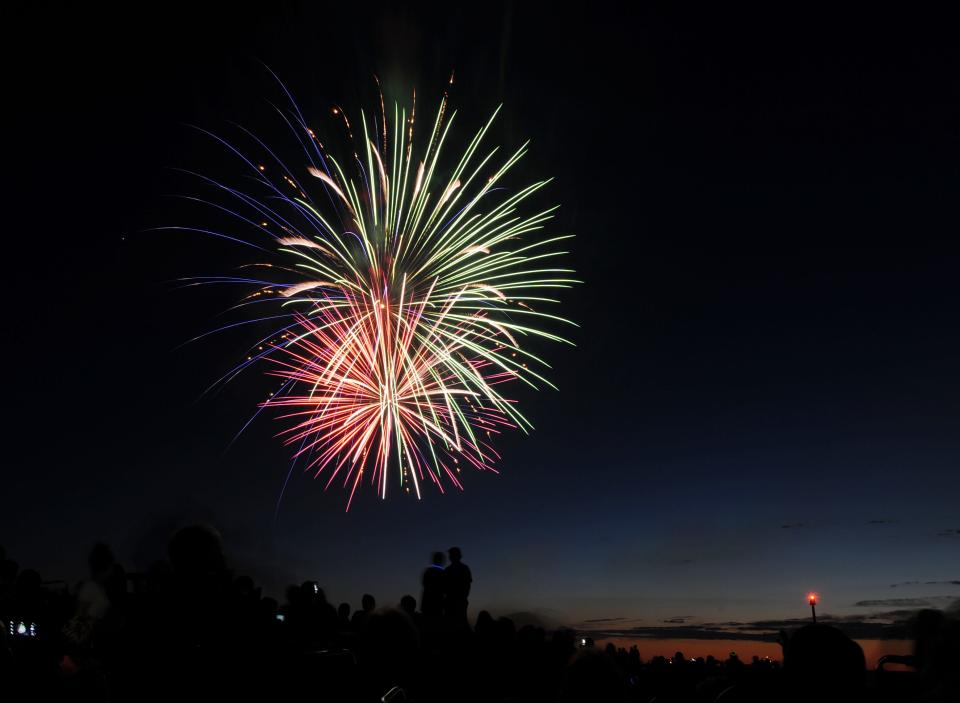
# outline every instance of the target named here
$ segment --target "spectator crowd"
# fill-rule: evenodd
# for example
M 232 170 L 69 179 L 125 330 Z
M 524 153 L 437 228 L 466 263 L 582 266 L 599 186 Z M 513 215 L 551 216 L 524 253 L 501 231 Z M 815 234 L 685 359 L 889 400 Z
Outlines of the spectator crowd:
M 207 526 L 180 529 L 169 541 L 167 557 L 143 574 L 128 574 L 105 544 L 95 545 L 88 556 L 89 578 L 75 585 L 44 581 L 36 570 L 23 569 L 0 548 L 0 679 L 4 700 L 133 701 L 268 701 L 296 695 L 298 700 L 355 702 L 462 701 L 482 703 L 597 702 L 876 701 L 960 702 L 960 624 L 938 611 L 922 611 L 915 619 L 915 651 L 901 671 L 867 671 L 862 648 L 836 628 L 821 624 L 802 627 L 783 642 L 783 663 L 755 658 L 749 664 L 735 657 L 686 659 L 681 652 L 643 662 L 637 649 L 593 648 L 590 640 L 564 628 L 550 632 L 481 611 L 472 623 L 467 613 L 473 577 L 459 548 L 434 553 L 422 577 L 422 592 L 384 607 L 366 593 L 356 611 L 348 602 L 333 606 L 319 582 L 288 586 L 283 603 L 264 595 L 250 577 L 230 571 L 218 533 Z

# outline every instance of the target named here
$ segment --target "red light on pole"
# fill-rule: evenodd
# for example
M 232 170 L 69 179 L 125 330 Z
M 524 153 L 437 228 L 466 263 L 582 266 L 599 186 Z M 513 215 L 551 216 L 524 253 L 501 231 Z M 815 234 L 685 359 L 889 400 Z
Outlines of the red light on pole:
M 812 592 L 808 594 L 808 601 L 811 608 L 812 618 L 814 625 L 816 622 L 816 612 L 815 608 L 817 601 L 817 594 Z

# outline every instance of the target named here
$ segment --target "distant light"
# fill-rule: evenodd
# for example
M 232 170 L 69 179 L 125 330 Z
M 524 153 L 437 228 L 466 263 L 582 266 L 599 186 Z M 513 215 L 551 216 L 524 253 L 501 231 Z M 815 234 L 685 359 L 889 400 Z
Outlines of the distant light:
M 810 605 L 815 605 L 817 602 L 817 594 L 812 592 L 808 594 L 808 601 Z

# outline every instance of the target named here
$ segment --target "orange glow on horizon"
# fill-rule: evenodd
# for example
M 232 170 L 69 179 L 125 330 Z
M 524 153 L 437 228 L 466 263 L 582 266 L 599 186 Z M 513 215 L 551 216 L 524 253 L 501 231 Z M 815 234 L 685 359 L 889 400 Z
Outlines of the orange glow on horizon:
M 689 639 L 613 637 L 596 638 L 595 648 L 603 650 L 607 643 L 612 643 L 617 647 L 628 649 L 632 646 L 637 646 L 644 662 L 655 656 L 670 656 L 679 649 L 687 658 L 713 656 L 722 660 L 726 658 L 731 651 L 736 651 L 743 662 L 749 663 L 754 655 L 782 661 L 783 653 L 780 643 L 755 640 Z M 912 653 L 913 642 L 909 640 L 893 639 L 856 639 L 857 643 L 863 648 L 868 668 L 874 669 L 882 655 L 896 654 L 905 655 Z M 590 636 L 590 632 L 584 632 L 585 636 Z

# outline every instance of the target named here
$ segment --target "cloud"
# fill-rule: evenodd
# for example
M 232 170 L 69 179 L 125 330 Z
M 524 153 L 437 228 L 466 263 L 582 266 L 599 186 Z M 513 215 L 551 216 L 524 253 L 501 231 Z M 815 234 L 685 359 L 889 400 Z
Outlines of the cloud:
M 716 625 L 682 625 L 644 626 L 631 628 L 590 630 L 590 635 L 596 639 L 613 638 L 724 640 L 778 642 L 780 630 L 792 630 L 809 624 L 809 619 L 788 619 L 751 622 L 747 623 Z M 907 637 L 906 617 L 903 622 L 885 623 L 862 620 L 849 620 L 819 616 L 817 621 L 837 626 L 852 638 L 869 639 L 899 639 Z
M 586 629 L 594 639 L 620 638 L 625 639 L 669 639 L 732 640 L 778 642 L 780 630 L 790 631 L 809 624 L 810 618 L 797 618 L 693 624 L 683 624 L 690 616 L 679 616 L 663 621 L 664 625 L 593 629 Z M 960 599 L 953 596 L 935 596 L 927 598 L 912 598 L 865 600 L 854 604 L 861 607 L 891 606 L 895 609 L 874 612 L 863 615 L 837 616 L 825 613 L 818 616 L 818 622 L 835 626 L 853 639 L 905 639 L 909 637 L 909 623 L 921 607 L 942 607 L 947 613 L 954 612 L 960 615 Z
M 789 529 L 802 528 L 806 526 L 804 522 L 796 522 L 792 523 L 788 523 L 779 525 L 781 529 Z
M 673 555 L 662 554 L 658 552 L 651 555 L 647 558 L 647 563 L 652 566 L 662 567 L 679 566 L 687 565 L 695 563 L 697 559 L 686 557 L 680 557 Z
M 776 632 L 738 632 L 699 626 L 682 626 L 650 626 L 621 629 L 607 629 L 590 631 L 590 635 L 596 639 L 615 638 L 660 639 L 734 640 L 764 641 L 775 642 L 778 636 Z
M 954 596 L 943 595 L 936 596 L 913 598 L 900 598 L 880 599 L 864 600 L 858 601 L 853 604 L 856 607 L 878 607 L 911 608 L 936 607 L 936 603 L 949 603 L 957 598 Z
M 944 529 L 937 533 L 937 536 L 954 537 L 960 537 L 960 529 L 955 529 L 952 528 L 948 529 Z
M 620 617 L 616 617 L 612 618 L 599 618 L 589 619 L 582 621 L 585 623 L 597 623 L 614 622 L 626 620 L 626 618 Z
M 589 630 L 591 636 L 597 639 L 609 638 L 725 640 L 779 642 L 780 630 L 793 630 L 811 623 L 809 618 L 776 619 L 739 622 L 706 623 L 701 625 L 683 624 L 668 625 L 681 617 L 665 621 L 667 625 L 624 628 L 609 628 Z M 818 617 L 819 622 L 836 626 L 849 636 L 858 639 L 902 639 L 908 636 L 907 623 L 916 610 L 902 609 L 861 617 L 853 616 L 841 617 L 825 614 Z
M 889 599 L 884 599 L 864 600 L 858 601 L 853 604 L 856 607 L 925 607 L 930 605 L 929 600 L 922 598 L 893 598 Z
M 907 586 L 922 585 L 960 585 L 960 580 L 945 580 L 923 581 L 916 580 L 914 581 L 909 581 L 892 584 L 889 586 L 892 588 Z

